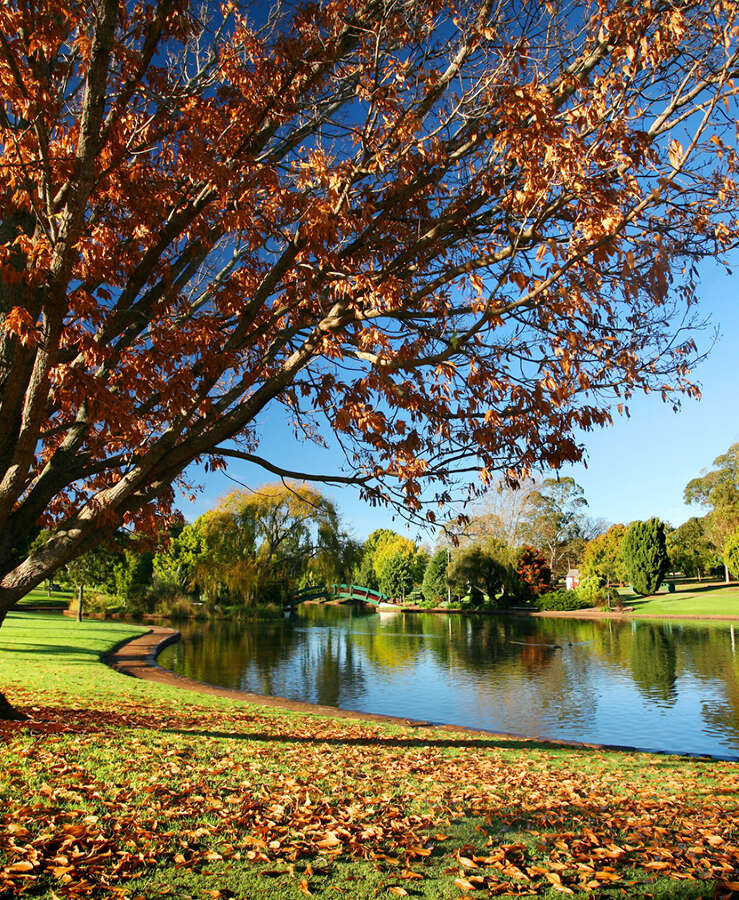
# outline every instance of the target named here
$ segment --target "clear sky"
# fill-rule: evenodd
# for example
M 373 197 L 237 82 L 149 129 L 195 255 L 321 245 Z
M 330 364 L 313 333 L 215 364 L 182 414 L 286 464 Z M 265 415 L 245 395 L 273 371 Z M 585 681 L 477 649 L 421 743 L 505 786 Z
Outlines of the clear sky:
M 614 426 L 582 434 L 587 463 L 565 468 L 560 474 L 572 476 L 583 487 L 592 516 L 616 523 L 657 516 L 676 526 L 692 515 L 703 514 L 700 508 L 684 506 L 681 494 L 686 483 L 710 465 L 715 458 L 739 439 L 739 416 L 737 412 L 737 384 L 739 372 L 739 306 L 737 302 L 739 267 L 733 278 L 715 266 L 704 266 L 699 292 L 702 310 L 720 330 L 719 340 L 707 359 L 693 372 L 702 389 L 702 400 L 685 399 L 678 414 L 656 394 L 636 397 L 630 402 L 630 418 L 616 416 Z M 263 419 L 263 442 L 258 451 L 264 457 L 290 468 L 315 472 L 335 471 L 337 453 L 330 449 L 322 450 L 308 443 L 297 445 L 284 419 L 273 414 Z M 253 465 L 230 460 L 228 472 L 236 482 L 222 473 L 206 474 L 193 467 L 187 474 L 204 487 L 194 502 L 179 497 L 178 505 L 190 521 L 215 504 L 219 497 L 242 484 L 253 490 L 274 478 Z M 354 488 L 324 490 L 336 502 L 353 536 L 362 540 L 375 528 L 390 527 L 406 533 L 406 524 L 400 519 L 393 520 L 393 511 L 361 503 Z

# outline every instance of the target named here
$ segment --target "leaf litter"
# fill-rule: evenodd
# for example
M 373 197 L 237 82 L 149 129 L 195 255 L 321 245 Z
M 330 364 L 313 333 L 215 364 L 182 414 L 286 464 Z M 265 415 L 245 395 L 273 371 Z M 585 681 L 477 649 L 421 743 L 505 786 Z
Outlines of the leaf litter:
M 287 876 L 306 897 L 321 893 L 320 881 L 337 861 L 366 860 L 382 874 L 379 894 L 407 896 L 426 878 L 445 878 L 465 896 L 510 896 L 645 891 L 660 878 L 714 883 L 717 897 L 739 892 L 739 765 L 728 762 L 681 760 L 605 751 L 573 751 L 508 741 L 411 728 L 391 731 L 382 725 L 251 711 L 248 707 L 218 708 L 163 703 L 143 711 L 126 701 L 78 708 L 38 704 L 29 723 L 0 723 L 5 749 L 0 788 L 0 896 L 29 895 L 50 890 L 59 897 L 128 896 L 127 883 L 164 865 L 204 873 L 220 865 L 251 866 L 266 880 Z M 457 840 L 461 823 L 476 823 L 475 842 Z

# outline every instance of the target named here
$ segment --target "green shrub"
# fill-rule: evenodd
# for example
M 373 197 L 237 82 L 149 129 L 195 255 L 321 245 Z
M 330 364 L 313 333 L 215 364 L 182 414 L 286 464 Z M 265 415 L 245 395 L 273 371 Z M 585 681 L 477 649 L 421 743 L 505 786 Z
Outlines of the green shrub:
M 428 609 L 437 608 L 441 606 L 445 606 L 447 602 L 433 599 L 427 599 L 423 597 L 417 601 L 413 601 L 414 605 L 424 609 Z
M 268 603 L 258 603 L 246 607 L 242 604 L 228 606 L 224 607 L 223 613 L 223 617 L 233 621 L 244 619 L 283 619 L 285 612 L 285 608 L 282 604 Z M 208 614 L 204 607 L 200 605 L 194 614 L 194 618 L 207 618 Z
M 628 528 L 623 540 L 623 555 L 626 574 L 635 592 L 645 596 L 655 593 L 669 565 L 665 538 L 664 525 L 658 518 L 652 518 L 647 521 L 635 521 Z
M 196 617 L 200 610 L 200 606 L 195 604 L 192 598 L 180 592 L 173 592 L 161 597 L 154 606 L 154 614 L 176 619 L 184 619 Z
M 605 584 L 605 580 L 597 575 L 590 575 L 582 579 L 576 591 L 581 598 L 587 601 L 589 606 L 594 606 L 601 605 L 606 602 Z
M 567 611 L 583 609 L 592 606 L 591 600 L 584 596 L 577 590 L 558 589 L 558 590 L 543 594 L 536 598 L 536 605 L 540 610 L 553 611 Z
M 83 614 L 101 615 L 104 618 L 115 613 L 123 612 L 125 604 L 119 598 L 98 590 L 91 590 L 87 589 L 84 593 L 83 608 Z M 76 610 L 76 598 L 73 602 L 74 607 Z

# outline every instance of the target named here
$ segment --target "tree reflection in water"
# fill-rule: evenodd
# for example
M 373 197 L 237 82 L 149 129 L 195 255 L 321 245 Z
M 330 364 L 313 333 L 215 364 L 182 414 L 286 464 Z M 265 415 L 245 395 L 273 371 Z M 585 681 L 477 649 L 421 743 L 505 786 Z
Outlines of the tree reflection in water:
M 739 756 L 739 663 L 729 624 L 598 621 L 487 616 L 408 614 L 383 616 L 359 607 L 304 605 L 290 619 L 198 622 L 181 627 L 184 641 L 165 650 L 159 663 L 200 681 L 328 705 L 476 727 L 502 732 L 729 756 Z

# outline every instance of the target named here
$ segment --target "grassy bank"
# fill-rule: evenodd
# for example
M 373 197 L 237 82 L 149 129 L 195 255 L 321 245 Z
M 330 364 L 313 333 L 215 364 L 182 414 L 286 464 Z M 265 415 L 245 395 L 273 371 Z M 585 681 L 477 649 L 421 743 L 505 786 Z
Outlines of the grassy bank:
M 30 606 L 55 607 L 61 609 L 66 609 L 73 598 L 74 594 L 69 590 L 57 590 L 49 592 L 46 588 L 39 587 L 32 590 L 21 599 L 18 603 L 18 607 Z
M 538 896 L 714 897 L 738 888 L 739 764 L 553 746 L 541 743 L 336 720 L 262 708 L 128 678 L 101 665 L 100 654 L 141 629 L 119 622 L 76 622 L 54 615 L 13 613 L 0 631 L 0 683 L 11 699 L 33 715 L 30 724 L 0 724 L 0 896 L 83 896 L 228 898 Z
M 661 592 L 648 598 L 641 597 L 627 589 L 621 591 L 624 602 L 634 607 L 634 613 L 661 616 L 678 616 L 682 615 L 701 616 L 739 616 L 739 584 L 727 585 L 723 582 L 676 581 L 674 593 Z

